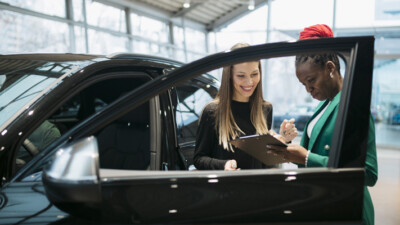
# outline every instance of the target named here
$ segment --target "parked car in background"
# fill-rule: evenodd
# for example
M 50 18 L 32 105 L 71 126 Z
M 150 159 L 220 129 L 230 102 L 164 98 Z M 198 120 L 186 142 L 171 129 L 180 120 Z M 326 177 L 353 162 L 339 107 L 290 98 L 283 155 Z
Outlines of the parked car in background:
M 392 120 L 392 124 L 396 125 L 400 124 L 400 111 L 397 111 L 393 113 L 392 119 L 391 122 Z
M 400 105 L 399 105 L 391 104 L 388 111 L 389 113 L 388 120 L 388 124 L 395 125 L 396 125 L 400 124 Z
M 279 132 L 280 125 L 286 118 L 286 120 L 295 119 L 295 124 L 298 131 L 303 132 L 306 125 L 309 120 L 312 116 L 314 112 L 315 107 L 307 105 L 300 105 L 295 108 L 291 110 L 290 110 L 284 114 L 280 114 L 276 115 L 273 116 L 273 125 L 275 132 Z
M 364 162 L 358 158 L 365 156 L 372 80 L 373 52 L 374 37 L 354 37 L 350 38 L 330 38 L 253 46 L 209 56 L 186 65 L 171 60 L 139 55 L 116 55 L 111 57 L 67 54 L 53 55 L 20 55 L 0 56 L 0 74 L 7 76 L 0 89 L 0 172 L 2 179 L 0 194 L 0 224 L 58 224 L 205 223 L 254 223 L 277 222 L 281 224 L 316 224 L 324 222 L 331 224 L 361 224 L 364 181 Z M 327 168 L 273 169 L 230 171 L 188 171 L 194 148 L 197 122 L 204 104 L 213 98 L 217 92 L 218 82 L 206 73 L 235 63 L 321 51 L 339 51 L 346 64 L 346 73 L 335 131 L 332 141 L 330 160 Z M 35 132 L 40 133 L 43 139 L 35 142 L 31 137 Z M 350 132 L 357 132 L 357 137 L 345 135 Z

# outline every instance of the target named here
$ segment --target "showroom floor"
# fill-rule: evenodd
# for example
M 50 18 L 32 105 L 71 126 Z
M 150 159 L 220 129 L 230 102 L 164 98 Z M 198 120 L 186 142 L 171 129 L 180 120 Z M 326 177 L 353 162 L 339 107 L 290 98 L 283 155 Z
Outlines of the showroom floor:
M 370 187 L 369 190 L 371 194 L 374 205 L 375 211 L 375 225 L 400 225 L 400 154 L 400 149 L 377 148 L 378 164 L 378 181 L 374 187 Z

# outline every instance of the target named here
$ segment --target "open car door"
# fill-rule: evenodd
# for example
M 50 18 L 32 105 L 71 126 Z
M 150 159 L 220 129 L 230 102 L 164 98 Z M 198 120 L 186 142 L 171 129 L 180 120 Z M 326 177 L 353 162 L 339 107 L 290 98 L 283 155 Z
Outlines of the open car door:
M 350 38 L 330 38 L 258 45 L 212 55 L 186 65 L 152 81 L 147 83 L 129 94 L 100 114 L 95 116 L 87 123 L 74 130 L 73 138 L 75 141 L 62 149 L 52 163 L 43 173 L 43 180 L 47 195 L 51 202 L 61 209 L 75 216 L 106 220 L 115 223 L 243 223 L 270 222 L 311 224 L 325 222 L 329 224 L 361 224 L 362 216 L 364 181 L 364 170 L 368 130 L 372 81 L 374 37 L 352 37 Z M 305 53 L 320 53 L 333 52 L 339 55 L 345 66 L 344 81 L 334 133 L 332 138 L 328 166 L 323 168 L 305 168 L 245 170 L 237 171 L 157 171 L 163 168 L 164 159 L 161 152 L 166 150 L 157 142 L 162 142 L 160 132 L 155 124 L 163 120 L 158 117 L 163 112 L 153 115 L 150 133 L 155 142 L 148 170 L 126 170 L 103 168 L 99 160 L 99 146 L 96 135 L 99 125 L 124 116 L 128 112 L 149 101 L 153 101 L 158 95 L 183 82 L 227 65 L 250 61 L 290 57 Z M 292 71 L 293 80 L 297 78 Z M 294 65 L 294 60 L 287 65 Z M 263 79 L 268 83 L 268 77 Z

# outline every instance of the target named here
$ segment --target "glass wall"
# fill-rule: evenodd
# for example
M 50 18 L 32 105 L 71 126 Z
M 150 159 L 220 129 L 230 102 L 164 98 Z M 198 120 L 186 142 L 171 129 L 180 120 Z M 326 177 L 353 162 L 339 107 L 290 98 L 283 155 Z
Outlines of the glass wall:
M 266 41 L 267 15 L 267 8 L 268 7 L 264 6 L 245 16 L 239 19 L 231 24 L 225 28 L 215 33 L 216 37 L 215 36 L 216 41 L 217 51 L 224 51 L 229 49 L 237 43 L 248 43 L 252 45 L 265 43 Z
M 67 24 L 35 17 L 8 11 L 0 10 L 0 25 L 1 29 L 0 36 L 1 40 L 0 45 L 0 51 L 3 53 L 14 53 L 21 52 L 25 53 L 34 52 L 41 52 L 45 53 L 50 52 L 69 52 L 70 41 L 68 35 L 68 28 Z
M 184 51 L 185 45 L 185 36 L 184 29 L 180 26 L 173 26 L 173 31 L 174 43 L 177 47 L 183 49 L 180 51 L 176 51 L 175 54 L 175 58 L 181 61 L 188 61 L 187 58 L 187 53 L 186 55 Z
M 148 39 L 162 43 L 168 43 L 168 31 L 167 24 L 164 22 L 159 21 L 148 17 L 138 15 L 134 13 L 131 13 L 131 17 L 132 31 L 135 34 L 139 34 L 144 37 L 147 37 Z
M 163 57 L 168 57 L 173 58 L 175 48 L 169 43 L 168 38 L 169 31 L 167 23 L 147 17 L 143 16 L 133 13 L 130 14 L 131 22 L 131 29 L 133 34 L 140 34 L 141 38 L 133 38 L 133 52 L 138 53 L 148 54 L 152 54 Z M 179 59 L 183 62 L 185 60 Z
M 189 28 L 185 29 L 186 42 L 188 57 L 188 62 L 193 61 L 202 57 L 207 54 L 206 53 L 206 48 L 207 50 L 206 43 L 206 37 L 205 33 L 200 31 Z
M 125 14 L 124 9 L 111 7 L 94 1 L 86 1 L 86 11 L 87 21 L 89 25 L 91 25 L 108 29 L 121 32 L 126 32 L 126 27 Z
M 397 138 L 400 134 L 400 78 L 397 71 L 400 71 L 400 60 L 398 56 L 400 52 L 400 33 L 398 29 L 400 25 L 400 15 L 396 12 L 400 11 L 400 4 L 394 0 L 354 0 L 350 1 L 342 0 L 306 0 L 302 1 L 292 0 L 277 0 L 271 2 L 271 14 L 268 18 L 268 5 L 263 6 L 219 31 L 215 33 L 216 48 L 211 47 L 212 50 L 221 51 L 229 49 L 234 43 L 245 42 L 253 45 L 266 42 L 267 39 L 271 42 L 288 41 L 293 41 L 298 39 L 300 31 L 305 27 L 317 24 L 326 24 L 332 27 L 336 36 L 348 36 L 375 35 L 375 46 L 376 58 L 374 65 L 374 74 L 373 93 L 371 105 L 371 111 L 375 121 L 377 146 L 400 148 L 400 142 Z M 269 61 L 263 63 L 263 74 L 264 95 L 267 100 L 276 103 L 285 103 L 274 109 L 274 115 L 281 116 L 282 112 L 289 111 L 300 112 L 306 116 L 316 104 L 309 96 L 299 96 L 303 104 L 295 106 L 301 108 L 293 108 L 294 103 L 290 97 L 294 93 L 302 93 L 295 83 L 286 83 L 294 66 L 294 58 L 287 61 Z M 277 95 L 276 92 L 286 91 L 288 95 Z M 267 23 L 269 17 L 269 31 L 267 36 Z M 275 76 L 279 72 L 281 76 Z M 334 6 L 336 1 L 336 10 Z
M 376 126 L 377 144 L 381 146 L 394 147 L 392 146 L 400 147 L 399 139 L 400 133 L 400 77 L 398 73 L 400 70 L 400 59 L 376 59 L 374 65 L 374 80 L 373 95 L 371 105 L 371 110 L 376 122 Z
M 127 37 L 122 37 L 118 35 L 114 35 L 106 32 L 97 31 L 95 30 L 89 29 L 88 35 L 89 39 L 89 49 L 90 53 L 97 54 L 108 54 L 118 52 L 128 52 L 128 43 L 129 41 Z
M 65 17 L 66 8 L 65 7 L 65 0 L 50 0 L 52 1 L 44 0 L 2 0 L 1 2 L 7 3 L 13 6 L 19 7 L 46 14 L 61 17 Z
M 97 1 L 85 0 L 56 0 L 52 1 L 38 0 L 0 0 L 1 4 L 5 4 L 10 10 L 0 8 L 0 25 L 1 29 L 0 36 L 2 40 L 0 44 L 0 50 L 1 54 L 12 53 L 39 52 L 46 53 L 63 53 L 67 52 L 76 53 L 102 54 L 106 55 L 118 52 L 129 52 L 153 55 L 168 58 L 172 58 L 184 62 L 200 58 L 207 55 L 205 33 L 189 28 L 185 33 L 189 39 L 186 44 L 183 33 L 183 28 L 175 25 L 174 40 L 170 40 L 169 21 L 162 21 L 134 13 L 130 13 L 127 7 L 104 4 Z M 185 52 L 187 44 L 195 47 Z M 128 11 L 130 16 L 125 16 Z M 125 20 L 130 17 L 130 21 Z M 68 16 L 66 12 L 70 12 Z

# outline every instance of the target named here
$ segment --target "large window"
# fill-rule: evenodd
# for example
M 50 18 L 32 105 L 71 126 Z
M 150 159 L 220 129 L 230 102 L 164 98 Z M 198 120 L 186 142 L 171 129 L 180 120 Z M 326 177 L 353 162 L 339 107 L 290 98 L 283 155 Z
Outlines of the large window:
M 92 30 L 90 28 L 89 33 L 89 50 L 91 53 L 98 54 L 109 54 L 117 52 L 127 52 L 128 50 L 128 38 L 115 35 L 109 33 Z
M 253 45 L 265 42 L 267 38 L 267 27 L 268 29 L 268 41 L 272 42 L 297 40 L 302 29 L 315 24 L 326 24 L 332 27 L 336 36 L 351 36 L 374 35 L 376 56 L 374 68 L 373 96 L 371 104 L 371 110 L 376 123 L 376 141 L 378 146 L 400 147 L 400 142 L 395 137 L 400 131 L 396 121 L 400 116 L 397 116 L 400 107 L 399 90 L 396 86 L 398 78 L 395 74 L 399 69 L 397 56 L 400 52 L 400 40 L 397 28 L 400 24 L 400 17 L 397 12 L 400 8 L 397 0 L 357 0 L 351 1 L 339 0 L 335 1 L 331 0 L 308 0 L 304 1 L 288 0 L 279 0 L 263 6 L 228 26 L 215 34 L 216 42 L 211 39 L 210 44 L 218 46 L 209 49 L 219 51 L 227 50 L 237 42 L 245 42 Z M 303 111 L 309 114 L 310 105 L 315 105 L 310 97 L 304 97 L 301 109 L 293 109 L 290 95 L 297 93 L 302 96 L 295 85 L 286 81 L 291 72 L 287 72 L 295 65 L 291 63 L 285 63 L 272 60 L 268 62 L 263 62 L 264 76 L 264 96 L 274 103 L 285 103 L 282 109 L 278 106 L 273 108 L 275 116 L 286 110 Z M 288 95 L 278 95 L 279 90 L 284 90 Z M 272 7 L 268 16 L 268 5 Z M 277 72 L 284 73 L 277 77 Z M 267 18 L 271 19 L 267 25 Z M 213 39 L 215 35 L 210 35 Z M 257 21 L 257 23 L 250 22 Z
M 400 60 L 386 60 L 378 60 L 375 61 L 373 94 L 371 102 L 371 110 L 375 120 L 376 126 L 377 144 L 381 146 L 392 147 L 400 147 L 400 144 L 397 137 L 400 135 L 400 88 L 398 84 L 400 83 L 400 78 L 397 73 L 400 69 Z
M 0 10 L 0 24 L 1 30 L 0 35 L 1 39 L 0 46 L 0 50 L 2 53 L 29 52 L 68 52 L 70 42 L 68 34 L 68 28 L 67 24 L 20 14 L 8 11 Z
M 265 30 L 267 26 L 267 8 L 268 7 L 264 6 L 234 22 L 219 32 L 216 33 L 217 51 L 224 51 L 228 49 L 235 44 L 239 42 L 243 42 L 251 44 L 260 44 L 266 42 L 266 34 Z
M 52 1 L 44 0 L 3 0 L 1 1 L 9 4 L 11 4 L 10 5 L 19 7 L 24 8 L 42 13 L 61 17 L 65 17 L 65 0 L 50 0 Z
M 125 12 L 121 9 L 113 7 L 108 6 L 94 1 L 86 1 L 86 11 L 88 24 L 109 29 L 122 32 L 125 32 L 126 30 Z
M 167 23 L 163 22 L 143 16 L 140 16 L 134 13 L 131 13 L 131 17 L 132 31 L 134 34 L 138 34 L 151 40 L 156 41 L 163 43 L 167 43 L 168 41 L 168 34 Z
M 184 43 L 183 28 L 172 25 L 176 27 L 174 35 L 170 35 L 169 22 L 156 19 L 143 15 L 137 9 L 115 3 L 105 4 L 101 1 L 81 0 L 56 0 L 49 2 L 42 0 L 35 1 L 31 0 L 26 1 L 18 0 L 4 0 L 0 8 L 0 22 L 2 42 L 0 44 L 0 52 L 5 53 L 32 52 L 49 53 L 67 53 L 111 54 L 118 52 L 129 52 L 146 54 L 175 59 L 179 61 L 188 62 L 205 56 L 207 51 L 205 33 L 192 29 L 185 32 L 191 40 L 186 40 L 191 47 L 186 49 Z M 125 20 L 130 17 L 130 21 Z M 176 37 L 173 41 L 171 37 Z M 126 15 L 127 11 L 131 14 Z
M 186 28 L 185 30 L 186 36 L 186 40 L 187 46 L 190 46 L 190 50 L 193 51 L 200 52 L 204 52 L 206 51 L 205 40 L 205 33 L 200 31 L 195 30 L 190 28 Z

